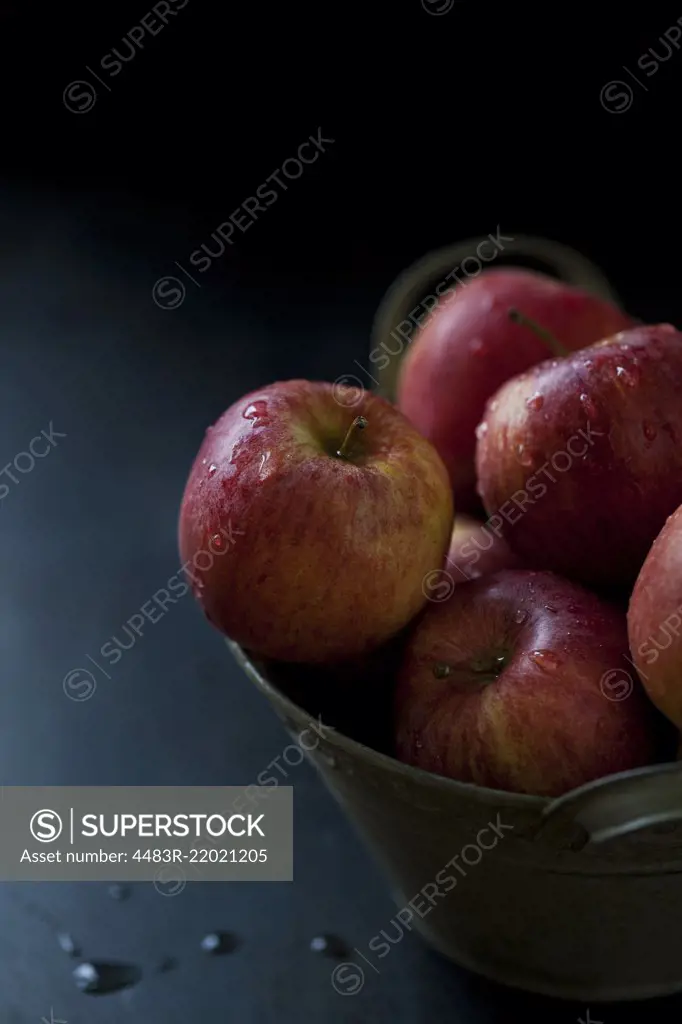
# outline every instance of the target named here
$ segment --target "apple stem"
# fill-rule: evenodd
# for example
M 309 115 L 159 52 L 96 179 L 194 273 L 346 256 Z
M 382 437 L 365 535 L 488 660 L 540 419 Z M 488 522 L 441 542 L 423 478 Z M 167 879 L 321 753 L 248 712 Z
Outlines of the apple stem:
M 515 308 L 510 308 L 508 312 L 509 319 L 513 322 L 529 328 L 542 340 L 548 345 L 553 355 L 557 357 L 565 357 L 569 355 L 569 350 L 549 331 L 538 323 Z
M 349 447 L 357 432 L 364 430 L 368 426 L 368 422 L 365 417 L 360 415 L 355 418 L 351 424 L 347 432 L 344 440 L 341 446 L 338 450 L 337 455 L 342 458 L 347 458 L 349 455 Z

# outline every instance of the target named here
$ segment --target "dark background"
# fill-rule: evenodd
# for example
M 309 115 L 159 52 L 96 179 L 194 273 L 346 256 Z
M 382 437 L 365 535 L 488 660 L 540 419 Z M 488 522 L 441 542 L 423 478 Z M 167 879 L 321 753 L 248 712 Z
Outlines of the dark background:
M 98 65 L 153 5 L 99 10 L 5 6 L 2 15 L 3 132 L 0 189 L 0 463 L 5 464 L 48 424 L 68 436 L 0 502 L 0 781 L 4 784 L 248 784 L 290 741 L 187 596 L 140 639 L 83 704 L 65 698 L 62 677 L 96 651 L 177 570 L 176 516 L 184 481 L 205 428 L 241 393 L 279 377 L 336 378 L 366 359 L 372 314 L 397 273 L 430 249 L 479 233 L 538 234 L 576 246 L 603 268 L 631 311 L 646 320 L 682 322 L 679 282 L 680 190 L 676 141 L 682 58 L 677 52 L 639 87 L 626 73 L 682 12 L 660 8 L 630 22 L 616 7 L 597 23 L 593 5 L 509 10 L 461 1 L 443 15 L 429 14 L 418 0 L 395 7 L 298 11 L 258 5 L 238 11 L 192 0 L 112 79 Z M 408 936 L 355 998 L 342 998 L 329 984 L 333 962 L 308 951 L 311 937 L 328 931 L 360 946 L 395 914 L 386 885 L 310 767 L 291 768 L 296 810 L 296 881 L 292 884 L 189 885 L 177 898 L 163 899 L 150 884 L 137 885 L 126 902 L 113 902 L 104 885 L 0 886 L 0 1022 L 23 1024 L 51 1018 L 80 1022 L 238 1021 L 242 1024 L 386 1020 L 410 1022 L 539 1019 L 574 1021 L 588 1009 L 502 992 L 439 960 Z M 318 126 L 334 143 L 192 287 L 179 308 L 162 310 L 151 300 L 154 282 L 174 271 Z M 78 993 L 70 975 L 75 963 L 56 944 L 60 930 L 72 932 L 87 958 L 128 961 L 143 970 L 142 981 L 126 991 L 97 998 Z M 677 1019 L 681 1002 L 675 998 L 650 1006 L 592 1008 L 593 1020 Z M 202 935 L 223 928 L 240 936 L 235 953 L 212 960 L 198 950 Z M 62 93 L 77 78 L 95 85 L 96 103 L 80 115 L 65 108 Z M 617 114 L 600 104 L 601 88 L 616 78 L 632 85 L 632 106 Z M 86 66 L 99 71 L 111 91 L 94 81 Z M 158 973 L 164 957 L 175 958 L 174 969 Z

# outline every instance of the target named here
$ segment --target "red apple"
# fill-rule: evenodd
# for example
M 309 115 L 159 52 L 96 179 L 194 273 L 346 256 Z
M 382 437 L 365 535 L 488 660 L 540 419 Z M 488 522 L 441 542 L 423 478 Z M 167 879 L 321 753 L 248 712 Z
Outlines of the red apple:
M 649 764 L 656 755 L 655 713 L 626 657 L 628 649 L 625 615 L 586 590 L 551 573 L 509 569 L 456 587 L 448 601 L 427 607 L 413 633 L 400 670 L 395 702 L 398 757 L 411 765 L 455 779 L 497 789 L 554 797 L 599 777 Z
M 477 465 L 480 493 L 486 509 L 513 549 L 536 567 L 550 569 L 600 589 L 632 586 L 652 543 L 667 518 L 682 502 L 682 335 L 669 325 L 637 327 L 561 359 L 548 360 L 504 384 L 489 403 L 478 433 Z
M 579 349 L 632 325 L 634 320 L 608 302 L 550 277 L 518 268 L 489 270 L 457 289 L 452 297 L 436 309 L 409 349 L 401 368 L 398 386 L 398 405 L 417 428 L 434 444 L 450 473 L 457 511 L 474 513 L 481 507 L 475 491 L 475 429 L 483 415 L 486 401 L 505 381 L 548 357 L 547 345 L 529 328 L 508 320 L 510 305 L 543 324 L 570 350 Z
M 504 540 L 499 529 L 495 530 L 473 518 L 464 515 L 456 517 L 449 549 L 444 566 L 455 584 L 465 580 L 470 580 L 505 569 L 521 567 L 521 561 Z
M 669 720 L 682 730 L 682 506 L 668 520 L 653 545 L 642 567 L 633 591 L 628 612 L 628 625 L 631 654 L 650 698 Z
M 447 473 L 437 453 L 395 407 L 370 393 L 329 384 L 296 380 L 271 385 L 246 396 L 230 407 L 207 433 L 189 477 L 180 511 L 179 540 L 183 563 L 191 563 L 194 592 L 212 624 L 256 655 L 280 660 L 322 663 L 359 656 L 394 636 L 420 609 L 425 601 L 424 575 L 442 566 L 450 538 L 453 510 Z

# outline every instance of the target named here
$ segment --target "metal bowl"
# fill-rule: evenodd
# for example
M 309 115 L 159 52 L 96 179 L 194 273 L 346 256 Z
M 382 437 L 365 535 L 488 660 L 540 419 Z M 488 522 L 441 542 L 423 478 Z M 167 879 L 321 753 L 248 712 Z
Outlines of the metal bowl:
M 682 965 L 676 940 L 682 903 L 682 763 L 658 765 L 600 779 L 553 801 L 465 784 L 416 769 L 326 726 L 316 747 L 308 756 L 383 868 L 404 920 L 438 951 L 460 965 L 497 982 L 546 995 L 588 1002 L 642 999 L 682 991 Z M 472 239 L 429 255 L 404 273 L 386 295 L 375 320 L 371 351 L 384 344 L 396 348 L 395 327 L 404 321 L 431 285 L 475 252 L 484 239 Z M 561 278 L 617 302 L 603 274 L 580 254 L 545 239 L 515 238 L 504 256 L 534 258 Z M 285 694 L 274 669 L 260 665 L 230 641 L 231 652 L 295 738 L 310 728 L 317 720 Z M 379 392 L 392 398 L 401 350 L 380 375 Z

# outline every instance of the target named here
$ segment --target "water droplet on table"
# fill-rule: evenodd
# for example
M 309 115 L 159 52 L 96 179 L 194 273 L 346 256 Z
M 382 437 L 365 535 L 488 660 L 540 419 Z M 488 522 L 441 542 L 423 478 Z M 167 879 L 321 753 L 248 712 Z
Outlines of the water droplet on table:
M 130 895 L 131 891 L 129 887 L 124 885 L 115 883 L 108 887 L 108 893 L 111 898 L 117 901 L 125 901 Z
M 325 934 L 316 936 L 310 941 L 310 948 L 311 952 L 329 957 L 338 958 L 344 957 L 348 955 L 348 946 L 341 939 L 333 935 Z
M 80 956 L 80 950 L 72 936 L 66 932 L 60 932 L 57 936 L 57 940 L 60 948 L 68 955 L 76 957 Z
M 224 955 L 233 951 L 236 947 L 236 941 L 234 936 L 227 932 L 219 931 L 206 934 L 201 941 L 200 946 L 203 952 L 215 956 Z
M 73 977 L 77 987 L 82 991 L 89 994 L 106 994 L 130 987 L 139 981 L 141 977 L 141 972 L 139 968 L 131 964 L 113 963 L 94 961 L 80 964 L 73 972 Z

